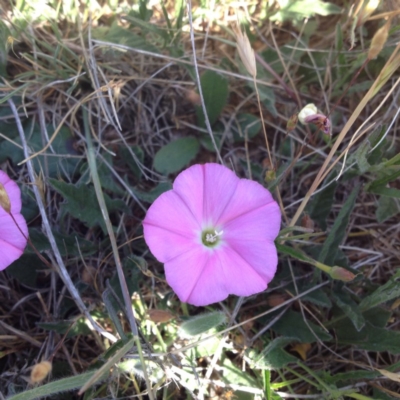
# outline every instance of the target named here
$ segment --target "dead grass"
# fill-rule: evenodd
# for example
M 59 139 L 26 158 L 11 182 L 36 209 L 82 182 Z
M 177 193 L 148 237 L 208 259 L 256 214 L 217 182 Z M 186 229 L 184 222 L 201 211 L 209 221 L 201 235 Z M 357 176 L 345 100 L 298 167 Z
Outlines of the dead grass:
M 84 134 L 83 108 L 88 112 L 97 163 L 102 169 L 103 190 L 113 198 L 122 198 L 128 209 L 110 213 L 122 262 L 133 256 L 144 256 L 150 264 L 130 273 L 137 292 L 134 303 L 145 358 L 161 366 L 170 375 L 152 382 L 160 391 L 149 397 L 139 368 L 133 373 L 116 372 L 90 392 L 86 398 L 200 398 L 199 392 L 212 399 L 240 398 L 246 392 L 261 399 L 263 373 L 252 368 L 246 347 L 262 351 L 266 344 L 263 333 L 270 320 L 259 317 L 267 310 L 298 310 L 306 321 L 328 328 L 333 313 L 303 298 L 307 282 L 315 282 L 316 273 L 313 268 L 292 260 L 282 260 L 282 274 L 267 293 L 241 303 L 230 297 L 222 306 L 230 321 L 214 356 L 195 358 L 192 353 L 193 344 L 176 336 L 180 319 L 200 312 L 193 307 L 182 306 L 172 294 L 163 278 L 163 268 L 151 258 L 141 239 L 141 222 L 148 204 L 137 191 L 147 192 L 166 179 L 153 169 L 152 162 L 158 150 L 176 138 L 190 136 L 206 138 L 207 130 L 198 126 L 195 110 L 198 101 L 189 33 L 183 32 L 175 50 L 161 46 L 157 34 L 149 30 L 146 37 L 157 51 L 116 43 L 106 44 L 98 27 L 108 27 L 113 21 L 127 27 L 125 16 L 100 12 L 92 22 L 87 15 L 79 22 L 66 19 L 55 22 L 30 23 L 24 30 L 14 30 L 18 35 L 8 53 L 7 76 L 2 85 L 1 126 L 13 126 L 17 118 L 34 120 L 40 128 L 42 153 L 47 155 L 41 166 L 41 175 L 32 175 L 26 162 L 18 166 L 8 158 L 0 166 L 22 186 L 41 188 L 42 205 L 30 221 L 30 227 L 62 233 L 72 238 L 76 235 L 94 245 L 94 250 L 71 251 L 61 240 L 57 244 L 63 267 L 52 247 L 46 246 L 43 253 L 49 265 L 29 256 L 25 268 L 39 268 L 35 285 L 23 282 L 6 272 L 0 274 L 0 386 L 3 397 L 30 387 L 26 382 L 32 366 L 45 359 L 53 362 L 52 379 L 82 373 L 102 364 L 105 352 L 119 336 L 114 324 L 104 307 L 102 295 L 115 275 L 116 263 L 107 233 L 96 227 L 89 227 L 61 212 L 63 199 L 50 185 L 47 161 L 52 157 L 77 157 L 81 162 L 71 171 L 60 165 L 57 175 L 59 180 L 87 185 L 90 180 L 88 169 L 85 165 L 87 141 Z M 258 89 L 270 89 L 275 97 L 276 116 L 264 105 L 262 111 L 271 152 L 272 168 L 261 132 L 247 143 L 234 141 L 231 132 L 239 113 L 258 115 L 257 97 L 249 87 L 251 80 L 240 71 L 229 28 L 225 23 L 231 19 L 232 9 L 227 4 L 225 12 L 221 4 L 214 11 L 227 18 L 209 22 L 204 18 L 195 18 L 197 59 L 200 73 L 208 69 L 220 70 L 229 80 L 229 99 L 219 119 L 222 129 L 220 153 L 224 161 L 240 175 L 263 181 L 267 172 L 273 170 L 276 180 L 276 193 L 284 211 L 285 226 L 299 224 L 302 209 L 334 179 L 321 178 L 325 169 L 349 148 L 349 155 L 354 154 L 362 141 L 378 127 L 393 126 L 386 136 L 389 155 L 400 153 L 397 116 L 399 90 L 389 92 L 398 77 L 398 70 L 358 114 L 354 114 L 367 90 L 352 92 L 348 86 L 358 67 L 342 82 L 336 70 L 361 66 L 376 21 L 365 24 L 367 34 L 350 53 L 346 43 L 339 55 L 334 47 L 336 23 L 341 22 L 346 39 L 351 23 L 343 16 L 317 17 L 297 27 L 257 21 L 257 13 L 253 12 L 252 34 L 257 52 L 269 51 L 277 56 L 269 63 L 273 70 L 282 60 L 283 68 L 278 74 L 285 88 L 259 65 Z M 287 382 L 280 391 L 282 398 L 333 398 L 325 377 L 357 371 L 374 371 L 399 362 L 398 356 L 385 352 L 374 352 L 318 340 L 311 346 L 304 361 L 270 373 L 270 383 Z M 381 223 L 376 220 L 377 196 L 361 189 L 347 227 L 347 238 L 341 248 L 348 258 L 353 269 L 361 272 L 377 288 L 396 273 L 400 253 L 398 214 Z M 286 120 L 308 102 L 315 102 L 333 121 L 332 142 L 308 127 L 299 126 L 286 136 Z M 376 386 L 392 398 L 398 398 L 398 384 L 384 376 L 370 376 L 341 388 L 343 398 L 372 398 Z M 350 180 L 356 160 L 346 162 L 326 224 L 331 228 L 355 184 L 365 185 L 374 178 L 371 171 Z M 398 40 L 396 31 L 389 38 L 384 55 L 366 65 L 353 84 L 375 81 Z M 237 388 L 233 382 L 227 383 L 219 367 L 226 358 L 258 383 L 259 387 L 238 383 L 244 390 L 233 393 Z M 68 154 L 59 153 L 51 145 L 63 125 L 73 132 Z M 153 309 L 169 310 L 175 320 L 157 324 L 145 319 L 146 311 Z M 356 129 L 381 105 L 364 137 L 352 143 Z M 161 7 L 158 3 L 151 23 L 159 29 L 167 29 Z M 325 229 L 317 224 L 315 228 L 321 235 L 304 239 L 303 244 L 318 245 L 326 239 Z M 193 163 L 216 161 L 217 155 L 204 147 Z M 67 320 L 68 333 L 45 329 L 44 324 Z M 388 329 L 398 331 L 398 303 L 393 303 Z M 360 282 L 347 290 L 359 299 L 370 289 Z M 90 314 L 98 328 L 86 335 L 81 322 Z M 130 331 L 129 323 L 119 311 L 118 315 L 124 332 Z M 12 97 L 18 111 L 13 114 L 5 99 Z M 127 157 L 132 157 L 140 173 L 134 174 Z M 126 358 L 136 357 L 140 352 L 135 346 Z M 396 2 L 387 2 L 383 11 L 393 10 Z M 136 26 L 132 32 L 144 35 L 145 28 Z M 323 279 L 317 284 L 325 288 L 333 283 Z M 289 353 L 297 356 L 299 351 L 288 345 Z M 309 55 L 307 60 L 298 58 L 298 52 Z M 142 149 L 143 159 L 134 151 L 134 147 Z M 318 26 L 307 38 L 311 24 Z M 79 335 L 68 337 L 77 326 Z M 320 58 L 325 57 L 326 63 L 321 67 Z M 71 294 L 71 285 L 79 289 Z M 400 188 L 394 181 L 389 187 Z M 28 144 L 30 132 L 25 131 Z M 360 397 L 353 395 L 356 388 Z

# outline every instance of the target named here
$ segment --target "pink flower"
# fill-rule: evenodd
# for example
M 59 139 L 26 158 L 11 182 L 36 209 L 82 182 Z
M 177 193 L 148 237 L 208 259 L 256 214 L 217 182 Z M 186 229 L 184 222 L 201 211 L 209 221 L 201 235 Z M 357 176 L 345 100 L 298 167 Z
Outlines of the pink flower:
M 277 265 L 277 253 L 274 241 L 280 229 L 281 216 L 279 207 L 268 190 L 254 181 L 238 178 L 230 169 L 217 164 L 193 165 L 178 175 L 173 185 L 173 189 L 164 193 L 151 205 L 143 222 L 145 240 L 154 256 L 164 264 L 167 281 L 182 301 L 198 306 L 202 306 L 223 300 L 230 294 L 241 296 L 248 296 L 265 290 L 275 274 Z
M 10 212 L 14 218 L 15 223 L 11 216 L 4 208 L 0 206 L 0 270 L 4 269 L 21 256 L 26 246 L 27 242 L 28 230 L 26 222 L 24 218 L 20 213 L 21 207 L 21 195 L 20 190 L 17 184 L 9 178 L 7 174 L 0 170 L 0 183 L 4 188 L 7 194 L 10 205 Z M 21 230 L 21 232 L 16 225 L 15 221 Z

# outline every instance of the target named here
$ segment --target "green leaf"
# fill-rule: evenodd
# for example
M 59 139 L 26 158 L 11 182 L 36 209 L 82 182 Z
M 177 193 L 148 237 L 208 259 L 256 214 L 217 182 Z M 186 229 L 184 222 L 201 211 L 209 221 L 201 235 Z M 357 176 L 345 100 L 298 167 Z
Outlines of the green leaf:
M 377 306 L 378 305 L 396 298 L 400 297 L 400 284 L 398 281 L 400 277 L 400 270 L 398 270 L 385 284 L 381 286 L 370 295 L 362 300 L 360 304 L 360 308 L 364 311 Z
M 370 184 L 368 186 L 367 191 L 374 193 L 379 193 L 382 189 L 380 188 L 385 188 L 388 183 L 395 181 L 399 176 L 400 178 L 400 166 L 398 165 L 391 165 L 389 166 L 385 166 L 387 167 L 382 170 L 382 176 L 374 181 Z M 384 191 L 381 194 L 385 195 Z M 400 190 L 396 191 L 400 193 Z M 399 197 L 397 196 L 392 196 L 395 197 Z
M 76 320 L 66 321 L 62 321 L 43 323 L 38 323 L 36 324 L 45 330 L 52 331 L 62 334 L 68 333 L 66 338 L 70 338 L 78 335 L 82 335 L 86 336 L 91 334 L 91 331 L 86 322 L 85 318 L 82 317 Z
M 142 268 L 146 269 L 147 264 L 145 260 L 141 257 L 132 255 L 128 258 L 125 258 L 123 262 L 123 271 L 126 283 L 128 288 L 129 296 L 131 296 L 135 291 L 139 292 L 139 282 L 142 275 L 141 270 L 138 265 Z M 113 297 L 109 297 L 115 310 L 119 310 L 123 311 L 120 306 L 124 304 L 124 300 L 117 271 L 116 270 L 113 276 L 110 281 L 110 285 L 113 290 L 114 294 L 118 296 L 119 301 Z
M 378 222 L 381 223 L 389 219 L 394 216 L 400 212 L 400 208 L 399 203 L 397 199 L 393 197 L 381 196 L 378 201 L 378 206 L 376 210 L 376 217 Z
M 321 263 L 325 263 L 329 265 L 333 265 L 333 261 L 340 245 L 344 239 L 350 216 L 355 204 L 355 201 L 359 191 L 359 186 L 357 186 L 351 193 L 348 197 L 345 203 L 341 209 L 327 238 L 324 243 L 319 256 L 319 260 Z
M 103 156 L 104 160 L 98 159 L 97 168 L 96 168 L 100 182 L 101 187 L 105 190 L 114 194 L 121 196 L 125 195 L 125 190 L 118 184 L 112 172 L 111 168 L 114 168 L 113 163 L 115 158 L 106 152 Z
M 339 291 L 333 292 L 334 300 L 337 305 L 344 313 L 350 320 L 353 324 L 357 331 L 359 331 L 363 328 L 365 324 L 365 320 L 360 310 L 358 305 L 353 301 L 348 293 Z
M 207 150 L 214 153 L 216 152 L 216 149 L 209 134 L 208 133 L 200 136 L 199 139 L 202 146 Z M 215 129 L 213 133 L 213 134 L 217 149 L 221 149 L 222 134 Z
M 388 146 L 387 140 L 385 138 L 386 126 L 383 125 L 380 130 L 375 131 L 369 136 L 369 140 L 371 144 L 371 148 L 375 148 L 368 156 L 368 161 L 370 165 L 377 165 L 381 164 L 383 158 L 385 153 Z
M 256 136 L 260 132 L 261 128 L 261 123 L 259 118 L 251 114 L 243 113 L 242 114 L 238 114 L 236 120 L 236 124 L 232 124 L 232 133 L 233 137 L 236 142 L 244 141 L 246 137 L 250 139 Z
M 134 176 L 139 179 L 142 173 L 139 167 L 139 163 L 143 165 L 144 157 L 144 153 L 142 149 L 138 146 L 131 146 L 128 150 L 128 148 L 124 146 L 120 147 L 118 152 L 120 157 L 129 167 Z M 133 153 L 133 157 L 131 153 Z
M 332 304 L 331 300 L 328 296 L 322 289 L 318 289 L 313 291 L 302 297 L 303 301 L 308 301 L 320 307 L 331 308 Z M 302 285 L 298 287 L 300 293 L 302 293 L 314 286 L 311 282 L 311 284 Z
M 151 190 L 147 192 L 143 192 L 142 190 L 136 188 L 132 188 L 133 191 L 136 196 L 141 200 L 149 203 L 153 203 L 161 194 L 167 191 L 172 189 L 172 184 L 169 182 L 160 182 L 156 187 Z
M 61 256 L 72 256 L 89 255 L 97 251 L 97 247 L 91 242 L 79 236 L 74 234 L 65 235 L 57 231 L 53 230 L 53 235 L 60 252 Z M 46 236 L 37 228 L 29 228 L 29 237 L 38 252 L 42 252 L 52 249 Z M 26 251 L 30 253 L 34 254 L 34 251 L 28 247 Z
M 203 333 L 208 331 L 213 328 L 226 323 L 226 315 L 222 312 L 213 312 L 211 313 L 201 314 L 183 322 L 180 327 L 180 330 L 187 336 L 195 336 Z
M 34 400 L 53 395 L 61 392 L 70 391 L 78 389 L 93 376 L 96 372 L 90 371 L 83 374 L 61 379 L 35 388 L 30 390 L 25 391 L 8 398 L 8 400 Z M 104 380 L 106 378 L 106 374 L 100 379 Z
M 53 179 L 49 180 L 53 188 L 65 198 L 66 202 L 61 205 L 63 212 L 67 212 L 84 223 L 89 227 L 93 227 L 99 225 L 102 227 L 104 232 L 106 232 L 104 221 L 94 189 L 90 186 L 84 185 L 75 185 Z M 112 200 L 105 192 L 104 195 L 108 211 L 122 210 L 125 212 L 129 213 L 129 210 L 124 202 L 118 199 Z
M 400 332 L 385 329 L 376 327 L 367 322 L 365 326 L 361 331 L 357 331 L 351 322 L 347 318 L 339 322 L 335 327 L 336 337 L 338 342 L 345 345 L 354 345 L 364 350 L 382 352 L 388 352 L 394 354 L 400 354 Z
M 168 174 L 177 172 L 181 170 L 191 162 L 196 156 L 199 150 L 199 143 L 197 139 L 193 137 L 188 137 L 184 138 L 181 138 L 174 141 L 161 148 L 156 154 L 154 160 L 154 168 L 159 172 L 163 174 Z
M 0 76 L 2 77 L 6 77 L 7 75 L 6 67 L 7 63 L 8 55 L 8 39 L 11 35 L 11 33 L 9 29 L 5 23 L 1 18 L 0 20 Z
M 293 338 L 301 343 L 314 343 L 318 339 L 315 337 L 319 337 L 322 341 L 326 341 L 331 339 L 331 335 L 321 328 L 310 321 L 305 322 L 303 318 L 302 314 L 289 310 L 273 325 L 272 329 L 277 333 L 285 337 Z
M 258 385 L 256 379 L 250 374 L 246 371 L 244 371 L 236 366 L 229 358 L 225 358 L 223 362 L 222 368 L 223 372 L 222 378 L 225 383 L 256 388 Z
M 273 340 L 265 347 L 261 353 L 257 355 L 254 350 L 250 350 L 248 355 L 252 362 L 254 368 L 261 369 L 279 369 L 284 367 L 290 363 L 297 362 L 297 358 L 291 355 L 284 350 L 284 347 L 289 344 L 297 341 L 296 338 L 286 337 L 280 337 Z
M 207 357 L 211 357 L 212 356 L 218 351 L 221 341 L 217 336 L 214 336 L 203 342 L 201 342 L 197 345 L 196 346 L 194 350 L 195 358 Z M 208 335 L 210 335 L 215 332 L 215 329 L 213 329 L 207 333 L 210 334 Z M 203 335 L 197 336 L 197 338 L 202 339 L 202 337 L 208 334 L 206 333 Z
M 391 197 L 394 198 L 400 199 L 400 190 L 395 188 L 388 188 L 385 183 L 384 185 L 372 185 L 368 187 L 366 187 L 366 191 L 370 193 L 373 193 L 378 195 Z
M 373 399 L 376 400 L 395 400 L 399 398 L 391 396 L 375 387 L 373 389 Z
M 51 148 L 47 149 L 44 153 L 37 156 L 32 160 L 35 170 L 39 171 L 43 170 L 48 176 L 55 177 L 68 175 L 72 175 L 76 172 L 80 159 L 76 157 L 78 154 L 74 148 L 74 138 L 70 130 L 66 127 L 62 127 L 58 132 L 51 144 Z M 40 126 L 36 124 L 31 120 L 25 120 L 24 127 L 25 132 L 31 132 L 27 139 L 29 147 L 35 152 L 42 150 L 45 144 L 42 137 Z M 0 162 L 10 158 L 15 165 L 25 158 L 22 149 L 12 142 L 4 140 L 0 144 Z M 13 128 L 5 131 L 8 138 L 12 139 L 15 143 L 20 144 L 21 142 L 17 131 Z M 54 132 L 54 128 L 50 125 L 46 126 L 48 136 L 51 137 Z
M 119 26 L 117 22 L 114 22 L 110 27 L 100 26 L 92 30 L 92 34 L 93 38 L 107 42 L 123 45 L 130 47 L 134 49 L 138 49 L 152 52 L 159 53 L 159 49 L 146 41 L 143 37 L 138 35 L 131 30 L 124 27 Z M 159 33 L 160 32 L 159 28 L 152 24 L 141 21 L 128 15 L 125 18 L 133 20 L 138 24 L 142 24 L 146 27 L 157 29 Z
M 374 307 L 362 313 L 366 321 L 367 321 L 372 325 L 379 328 L 385 328 L 390 318 L 392 313 L 389 311 L 381 307 Z
M 31 188 L 27 185 L 23 185 L 21 188 L 22 206 L 21 212 L 25 219 L 28 222 L 36 218 L 39 214 L 39 209 L 36 200 L 33 195 Z
M 322 230 L 326 230 L 327 226 L 326 220 L 332 208 L 334 199 L 334 195 L 336 190 L 337 185 L 336 181 L 334 181 L 323 190 L 316 194 L 311 202 L 307 208 L 308 211 L 312 220 L 316 221 L 318 223 Z M 331 174 L 328 178 L 327 182 L 332 179 L 333 175 Z
M 376 371 L 363 371 L 358 370 L 354 371 L 347 371 L 342 373 L 338 373 L 326 379 L 328 384 L 335 384 L 340 382 L 344 386 L 347 382 L 352 383 L 359 380 L 365 381 L 366 380 L 370 380 L 380 376 L 380 373 Z
M 363 174 L 369 170 L 370 169 L 370 165 L 367 159 L 367 156 L 370 149 L 370 145 L 369 141 L 364 141 L 359 147 L 355 153 L 355 156 L 358 167 L 361 173 Z
M 324 16 L 335 14 L 340 14 L 343 9 L 329 2 L 324 1 L 320 0 L 290 0 L 292 1 L 287 1 L 282 4 L 277 13 L 270 17 L 271 20 L 274 21 L 282 22 L 290 20 L 294 22 L 301 20 L 305 18 L 309 18 L 316 15 L 316 14 Z
M 103 292 L 102 297 L 103 301 L 106 308 L 109 316 L 113 323 L 116 330 L 121 338 L 124 342 L 127 338 L 124 331 L 120 320 L 117 314 L 117 311 L 114 306 L 113 301 L 113 295 L 109 289 L 107 289 Z
M 10 265 L 8 267 L 6 271 L 9 275 L 16 279 L 17 281 L 26 286 L 36 288 L 37 284 L 38 271 L 43 269 L 44 265 L 35 254 L 23 254 L 20 258 L 15 261 Z
M 211 125 L 216 122 L 226 104 L 228 96 L 228 80 L 224 77 L 216 72 L 208 70 L 202 74 L 200 81 L 205 104 L 208 117 Z M 202 107 L 200 106 L 196 106 L 196 112 L 199 125 L 204 128 L 205 126 L 205 119 Z

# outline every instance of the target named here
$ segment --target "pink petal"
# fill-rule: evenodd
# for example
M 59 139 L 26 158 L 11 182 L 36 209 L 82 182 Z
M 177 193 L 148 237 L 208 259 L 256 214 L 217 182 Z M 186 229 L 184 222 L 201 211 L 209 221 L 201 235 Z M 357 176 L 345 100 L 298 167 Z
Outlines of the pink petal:
M 173 184 L 173 191 L 178 194 L 181 199 L 191 211 L 196 221 L 198 221 L 200 226 L 203 219 L 203 206 L 204 172 L 203 166 L 197 164 L 181 172 L 176 178 Z
M 3 270 L 16 260 L 22 255 L 23 251 L 23 250 L 20 249 L 15 247 L 11 244 L 6 242 L 2 239 L 0 239 L 0 271 Z
M 6 173 L 0 170 L 0 181 L 3 185 L 8 195 L 11 205 L 11 213 L 19 213 L 21 209 L 22 204 L 21 199 L 21 194 L 20 190 L 18 186 L 15 182 L 10 179 Z
M 201 246 L 193 247 L 190 251 L 184 253 L 172 260 L 164 264 L 166 279 L 169 285 L 170 285 L 181 301 L 197 305 L 190 300 L 190 296 L 195 289 L 198 279 L 202 274 L 208 262 L 211 255 L 211 252 Z
M 203 227 L 207 225 L 213 225 L 219 217 L 234 193 L 239 179 L 232 171 L 225 167 L 218 164 L 210 163 L 202 165 L 195 165 L 189 168 L 178 175 L 174 183 L 173 188 L 190 208 L 198 221 L 202 221 Z
M 143 222 L 144 236 L 146 242 L 154 256 L 161 262 L 165 262 L 183 252 L 186 252 L 188 247 L 195 243 L 199 243 L 201 236 L 201 230 L 199 222 L 197 222 L 191 211 L 175 191 L 171 190 L 160 195 L 150 207 Z
M 218 224 L 222 224 L 224 225 L 231 220 L 247 213 L 251 210 L 251 212 L 269 204 L 272 206 L 273 213 L 276 213 L 276 207 L 277 205 L 270 192 L 258 183 L 247 179 L 240 179 L 239 183 L 236 188 L 234 195 L 230 200 L 225 210 L 218 220 Z M 280 212 L 278 207 L 279 217 L 280 219 Z
M 226 246 L 213 250 L 199 248 L 184 254 L 165 264 L 165 269 L 167 281 L 178 296 L 180 300 L 198 306 L 203 306 L 223 300 L 230 294 L 234 294 L 240 296 L 246 296 L 254 294 L 264 290 L 267 286 L 265 279 L 253 269 L 245 259 L 238 253 Z
M 187 237 L 182 234 L 174 232 L 165 228 L 160 227 L 146 223 L 143 226 L 145 240 L 152 253 L 159 262 L 166 263 L 180 255 L 189 251 L 194 247 L 200 247 L 200 232 L 197 236 Z
M 4 269 L 21 256 L 27 244 L 27 240 L 25 239 L 28 235 L 28 229 L 25 220 L 21 214 L 17 214 L 13 215 L 18 225 L 21 229 L 25 236 L 23 236 L 9 215 L 2 210 L 4 212 L 0 214 L 0 270 Z
M 250 247 L 252 242 L 263 241 L 267 239 L 271 242 L 273 242 L 279 233 L 281 220 L 281 215 L 279 207 L 276 202 L 272 202 L 257 208 L 246 211 L 225 223 L 221 226 L 224 232 L 223 238 L 229 242 L 238 240 L 247 242 Z
M 246 261 L 256 273 L 262 277 L 266 284 L 272 280 L 276 272 L 278 261 L 277 249 L 274 243 L 269 241 L 270 240 L 249 242 L 238 239 L 239 240 L 231 240 L 229 243 L 230 248 L 239 255 L 242 259 Z
M 200 228 L 200 224 L 194 217 L 187 205 L 179 196 L 175 191 L 171 190 L 160 195 L 150 207 L 142 224 L 160 227 L 183 235 L 184 236 L 191 237 L 194 231 L 198 231 Z

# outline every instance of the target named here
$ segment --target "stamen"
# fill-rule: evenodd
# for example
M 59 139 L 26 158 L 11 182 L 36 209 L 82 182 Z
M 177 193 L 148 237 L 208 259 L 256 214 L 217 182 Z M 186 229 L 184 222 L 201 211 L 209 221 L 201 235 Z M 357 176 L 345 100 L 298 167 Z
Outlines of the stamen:
M 223 231 L 218 232 L 218 231 L 215 230 L 215 235 L 211 234 L 210 233 L 206 234 L 206 236 L 205 240 L 208 242 L 213 243 L 217 241 L 217 238 L 223 234 Z

